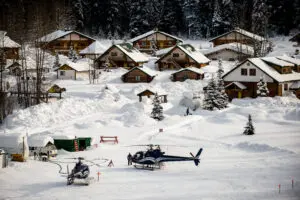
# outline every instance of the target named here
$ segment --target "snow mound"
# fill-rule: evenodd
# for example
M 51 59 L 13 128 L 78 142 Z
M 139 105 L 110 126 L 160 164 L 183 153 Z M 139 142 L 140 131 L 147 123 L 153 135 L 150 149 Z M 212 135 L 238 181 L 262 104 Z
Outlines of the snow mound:
M 138 102 L 139 103 L 127 104 L 126 104 L 119 110 L 120 116 L 116 117 L 116 120 L 123 122 L 125 126 L 141 126 L 145 125 L 145 123 L 151 119 L 149 115 L 148 117 L 145 113 L 144 105 L 143 104 Z
M 299 108 L 297 108 L 290 110 L 284 115 L 284 119 L 289 120 L 296 121 L 300 121 L 300 105 Z
M 50 103 L 37 105 L 23 110 L 20 110 L 7 117 L 6 124 L 8 129 L 20 128 L 25 127 L 31 128 L 46 127 L 51 127 L 55 124 L 59 124 L 64 123 L 82 116 L 84 116 L 102 111 L 108 105 L 104 105 L 104 103 L 98 100 L 85 99 L 77 98 L 70 98 Z
M 266 144 L 261 144 L 245 142 L 241 142 L 243 143 L 239 143 L 233 146 L 236 148 L 238 148 L 245 151 L 252 152 L 260 153 L 263 152 L 270 152 L 274 151 L 274 152 L 291 153 L 295 153 L 293 152 L 288 150 L 282 149 L 275 147 L 270 146 Z

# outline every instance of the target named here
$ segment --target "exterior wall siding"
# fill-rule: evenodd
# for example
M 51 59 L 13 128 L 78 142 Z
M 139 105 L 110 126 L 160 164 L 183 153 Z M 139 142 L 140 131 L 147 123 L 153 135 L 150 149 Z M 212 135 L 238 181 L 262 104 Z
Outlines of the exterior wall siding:
M 200 75 L 202 74 L 198 74 L 194 72 L 186 70 L 187 71 L 183 71 L 173 74 L 173 76 L 172 80 L 175 81 L 184 81 L 188 79 L 199 80 L 199 79 L 203 79 L 204 78 Z
M 123 81 L 126 82 L 131 83 L 146 82 L 150 82 L 152 81 L 152 77 L 149 76 L 140 70 L 136 69 L 134 70 L 133 70 L 129 72 L 123 76 Z M 137 78 L 135 77 L 139 77 L 139 81 Z

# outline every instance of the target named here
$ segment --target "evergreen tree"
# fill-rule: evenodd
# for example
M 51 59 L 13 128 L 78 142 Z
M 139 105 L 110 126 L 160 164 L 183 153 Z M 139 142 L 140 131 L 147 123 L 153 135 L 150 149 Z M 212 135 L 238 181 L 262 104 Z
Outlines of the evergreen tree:
M 146 0 L 142 0 L 138 1 L 132 1 L 130 8 L 131 10 L 131 16 L 129 26 L 131 37 L 136 37 L 134 36 L 140 35 L 148 31 L 149 31 L 150 28 L 151 30 L 147 16 L 147 13 L 145 9 L 146 7 Z
M 257 95 L 263 97 L 265 97 L 269 95 L 269 91 L 267 87 L 267 84 L 264 79 L 264 77 L 263 75 L 260 79 L 260 80 L 257 84 Z
M 76 62 L 78 58 L 76 52 L 72 46 L 71 46 L 69 50 L 68 57 L 68 58 L 72 60 L 72 62 Z
M 228 103 L 228 96 L 225 91 L 224 81 L 222 77 L 222 75 L 224 72 L 222 64 L 222 60 L 219 60 L 217 75 L 217 98 L 219 102 L 220 107 L 218 108 L 226 108 Z
M 250 113 L 248 117 L 248 122 L 247 123 L 244 131 L 243 134 L 248 135 L 254 135 L 255 134 L 254 130 L 255 131 L 254 127 L 252 123 L 252 119 Z
M 259 35 L 264 36 L 266 35 L 266 33 L 268 22 L 269 15 L 268 12 L 268 8 L 266 2 L 266 0 L 254 0 L 253 8 L 252 13 L 252 32 Z
M 161 104 L 158 98 L 158 97 L 157 93 L 156 93 L 153 100 L 153 104 L 154 106 L 151 113 L 151 117 L 159 121 L 163 120 L 164 119 L 163 112 L 163 107 L 159 104 Z
M 54 63 L 53 68 L 56 68 L 60 66 L 59 60 L 59 56 L 58 53 L 56 53 L 55 58 L 55 59 Z
M 205 87 L 204 92 L 203 109 L 207 110 L 211 110 L 211 111 L 215 109 L 215 108 L 219 109 L 220 107 L 219 101 L 218 98 L 218 93 L 216 84 L 213 75 L 209 82 L 207 86 Z

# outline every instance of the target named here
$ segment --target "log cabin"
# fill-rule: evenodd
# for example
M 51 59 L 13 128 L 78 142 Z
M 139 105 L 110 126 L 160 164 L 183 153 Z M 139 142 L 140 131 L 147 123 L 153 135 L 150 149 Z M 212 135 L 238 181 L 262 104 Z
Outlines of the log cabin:
M 76 50 L 77 54 L 82 50 L 89 46 L 91 44 L 96 41 L 96 40 L 88 36 L 76 31 L 71 31 L 57 30 L 44 36 L 36 40 L 38 46 L 49 51 L 53 53 L 57 53 L 67 55 L 69 52 L 70 48 L 72 48 Z
M 225 85 L 225 89 L 230 99 L 237 98 L 250 97 L 254 98 L 257 97 L 257 84 L 263 76 L 269 90 L 269 96 L 273 97 L 276 96 L 282 96 L 290 93 L 290 86 L 296 82 L 300 80 L 300 73 L 293 71 L 292 69 L 294 65 L 288 62 L 286 62 L 275 57 L 264 57 L 260 58 L 249 58 L 238 65 L 223 75 Z
M 194 67 L 190 67 L 188 68 L 184 68 L 179 70 L 171 75 L 171 80 L 174 81 L 184 81 L 188 79 L 197 80 L 202 80 L 204 77 L 204 72 L 200 69 Z
M 108 49 L 99 57 L 95 60 L 96 66 L 98 68 L 113 68 L 122 67 L 130 69 L 134 67 L 141 66 L 145 63 L 148 62 L 148 58 L 145 55 L 135 48 L 129 43 L 123 43 L 121 44 L 115 44 L 113 45 Z
M 142 52 L 149 53 L 153 53 L 153 51 L 162 49 L 174 46 L 178 43 L 182 43 L 184 41 L 183 40 L 177 37 L 161 31 L 156 30 L 152 30 L 129 40 L 129 42 L 133 43 L 133 46 L 138 49 Z
M 246 59 L 250 57 L 253 57 L 254 53 L 253 47 L 244 44 L 238 43 L 234 42 L 236 43 L 231 43 L 219 45 L 210 49 L 203 51 L 202 51 L 205 56 L 211 60 L 218 60 L 220 59 L 228 61 L 241 61 Z
M 156 73 L 148 68 L 144 67 L 134 67 L 123 75 L 122 76 L 121 78 L 123 82 L 130 83 L 137 83 L 144 82 L 148 83 L 152 81 L 156 75 Z
M 267 39 L 263 37 L 258 35 L 239 28 L 235 28 L 235 29 L 230 31 L 211 39 L 210 42 L 212 42 L 214 47 L 218 46 L 219 45 L 237 42 L 237 43 L 246 44 L 252 46 L 257 43 L 266 44 L 268 43 Z
M 20 45 L 16 42 L 11 39 L 11 38 L 6 35 L 8 33 L 4 31 L 0 31 L 0 49 L 3 49 L 5 54 L 5 60 L 0 62 L 6 63 L 6 59 L 12 59 L 16 60 L 19 59 L 19 52 L 21 48 L 21 45 Z M 0 58 L 1 60 L 1 55 Z
M 199 50 L 195 49 L 192 45 L 188 44 L 178 44 L 172 48 L 166 53 L 158 60 L 156 62 L 157 66 L 160 71 L 167 69 L 179 69 L 188 67 L 192 67 L 200 68 L 205 66 L 209 64 L 210 60 L 202 54 Z

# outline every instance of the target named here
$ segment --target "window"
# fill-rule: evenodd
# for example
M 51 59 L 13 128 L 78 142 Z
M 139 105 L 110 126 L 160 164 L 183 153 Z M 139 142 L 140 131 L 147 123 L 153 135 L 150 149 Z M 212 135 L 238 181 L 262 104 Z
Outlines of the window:
M 256 76 L 256 69 L 250 69 L 250 76 Z
M 117 56 L 117 52 L 111 52 L 111 56 Z
M 141 46 L 147 46 L 147 45 L 146 41 L 142 41 L 141 44 Z
M 137 76 L 135 77 L 136 81 L 140 81 L 140 76 Z
M 250 66 L 250 63 L 248 61 L 247 66 Z
M 65 71 L 60 71 L 60 76 L 65 76 Z
M 247 69 L 243 68 L 241 70 L 241 75 L 246 76 L 247 76 Z
M 173 57 L 179 57 L 179 53 L 173 53 Z

